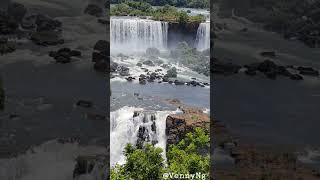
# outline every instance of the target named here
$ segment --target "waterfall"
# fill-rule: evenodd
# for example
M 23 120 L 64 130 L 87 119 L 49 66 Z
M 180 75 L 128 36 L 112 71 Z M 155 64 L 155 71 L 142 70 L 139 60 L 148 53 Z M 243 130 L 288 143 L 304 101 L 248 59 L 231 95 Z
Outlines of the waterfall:
M 168 22 L 155 21 L 146 19 L 133 18 L 129 18 L 111 17 L 111 29 L 110 33 L 111 39 L 111 46 L 112 52 L 118 52 L 128 51 L 132 52 L 139 51 L 145 51 L 148 47 L 153 47 L 157 48 L 161 50 L 165 50 L 167 46 Z
M 145 111 L 144 109 L 131 107 L 124 107 L 116 111 L 110 113 L 110 118 L 111 122 L 110 130 L 111 134 L 110 139 L 110 165 L 113 166 L 117 164 L 125 164 L 125 157 L 123 152 L 125 147 L 130 142 L 132 145 L 141 146 L 145 143 L 151 143 L 155 145 L 155 147 L 159 147 L 163 149 L 163 156 L 165 159 L 166 140 L 166 136 L 165 132 L 166 128 L 166 119 L 168 115 L 175 112 L 163 111 Z
M 197 45 L 197 49 L 200 51 L 202 51 L 210 48 L 210 21 L 206 21 L 208 22 L 202 23 L 200 24 L 197 33 L 197 38 L 196 36 Z

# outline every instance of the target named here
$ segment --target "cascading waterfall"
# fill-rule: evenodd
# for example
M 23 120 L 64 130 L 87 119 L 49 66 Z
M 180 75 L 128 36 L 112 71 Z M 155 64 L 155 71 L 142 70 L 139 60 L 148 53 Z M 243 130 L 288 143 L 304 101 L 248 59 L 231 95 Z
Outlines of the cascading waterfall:
M 196 36 L 197 46 L 197 50 L 202 51 L 210 48 L 210 21 L 206 21 L 208 22 L 202 23 L 200 24 L 197 33 L 197 38 Z
M 168 115 L 175 112 L 163 111 L 145 111 L 140 108 L 128 107 L 124 107 L 116 111 L 111 112 L 110 118 L 111 122 L 110 133 L 111 131 L 110 142 L 110 165 L 113 166 L 117 164 L 125 164 L 125 157 L 123 152 L 125 147 L 128 143 L 140 147 L 145 143 L 151 143 L 158 147 L 164 149 L 163 156 L 165 159 L 166 137 L 165 131 L 166 129 L 166 119 Z
M 148 48 L 153 47 L 157 48 L 161 50 L 165 50 L 167 46 L 168 26 L 168 22 L 155 21 L 146 19 L 132 18 L 127 18 L 111 17 L 111 29 L 110 33 L 111 39 L 111 46 L 112 52 L 120 51 L 118 52 L 128 51 L 132 52 L 139 51 L 144 51 Z

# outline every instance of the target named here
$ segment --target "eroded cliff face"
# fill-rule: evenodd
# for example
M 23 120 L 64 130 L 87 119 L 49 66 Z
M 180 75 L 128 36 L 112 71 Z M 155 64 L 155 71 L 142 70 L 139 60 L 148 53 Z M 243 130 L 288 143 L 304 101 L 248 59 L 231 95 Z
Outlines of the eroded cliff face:
M 199 109 L 195 108 L 183 108 L 182 111 L 184 113 L 178 114 L 173 114 L 168 116 L 166 120 L 166 128 L 167 142 L 167 146 L 171 144 L 175 144 L 179 142 L 180 140 L 184 139 L 186 134 L 190 132 L 192 132 L 197 128 L 201 128 L 205 130 L 207 132 L 209 132 L 210 126 L 210 119 L 208 115 L 208 114 L 203 113 L 203 111 Z
M 168 47 L 170 48 L 174 48 L 179 42 L 186 41 L 189 45 L 194 46 L 196 41 L 197 30 L 198 30 L 200 23 L 189 23 L 183 24 L 170 22 L 168 26 Z

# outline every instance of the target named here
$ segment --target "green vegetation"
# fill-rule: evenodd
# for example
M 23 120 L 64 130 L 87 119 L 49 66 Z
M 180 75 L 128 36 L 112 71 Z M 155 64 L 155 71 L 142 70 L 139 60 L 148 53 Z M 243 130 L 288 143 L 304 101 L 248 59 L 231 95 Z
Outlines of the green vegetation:
M 168 5 L 158 8 L 152 8 L 152 7 L 149 3 L 145 2 L 127 1 L 124 2 L 116 5 L 112 7 L 111 8 L 110 15 L 113 16 L 151 16 L 153 20 L 165 21 L 172 22 L 186 23 L 191 22 L 195 22 L 199 23 L 204 21 L 205 19 L 204 15 L 190 16 L 184 11 L 179 11 L 176 7 Z
M 160 6 L 169 5 L 179 7 L 199 8 L 209 8 L 210 4 L 209 5 L 209 0 L 134 0 L 132 1 L 148 3 L 152 5 L 153 6 Z M 127 0 L 111 0 L 111 3 L 115 4 L 119 4 L 124 2 Z
M 201 73 L 207 76 L 209 76 L 210 72 L 210 60 L 209 56 L 205 56 L 209 54 L 207 53 L 202 53 L 196 50 L 196 49 L 189 46 L 188 43 L 184 42 L 180 42 L 175 50 L 171 51 L 171 57 L 177 60 L 177 61 L 185 66 L 190 68 L 195 71 L 199 73 Z
M 196 128 L 194 133 L 188 133 L 185 138 L 186 139 L 180 141 L 177 145 L 170 145 L 169 149 L 167 153 L 167 167 L 161 154 L 162 152 L 162 148 L 157 148 L 149 144 L 142 149 L 138 149 L 130 144 L 129 143 L 125 149 L 125 155 L 127 160 L 126 164 L 122 165 L 117 165 L 111 169 L 111 180 L 138 180 L 151 179 L 155 180 L 162 179 L 163 173 L 192 174 L 201 173 L 206 175 L 206 177 L 209 177 L 210 161 L 209 157 L 210 141 L 209 135 L 205 133 L 204 129 Z

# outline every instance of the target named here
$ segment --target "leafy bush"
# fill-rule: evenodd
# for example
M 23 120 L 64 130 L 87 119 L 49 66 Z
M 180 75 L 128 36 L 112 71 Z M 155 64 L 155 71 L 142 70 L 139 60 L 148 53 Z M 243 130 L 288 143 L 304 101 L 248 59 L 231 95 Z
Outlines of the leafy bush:
M 111 180 L 139 180 L 150 179 L 155 180 L 162 179 L 162 174 L 166 172 L 183 174 L 184 173 L 188 173 L 192 174 L 199 173 L 209 175 L 210 161 L 209 157 L 210 141 L 209 135 L 201 128 L 196 128 L 194 133 L 188 133 L 185 139 L 181 141 L 176 145 L 171 145 L 167 154 L 167 161 L 168 165 L 166 166 L 163 158 L 162 157 L 162 148 L 157 148 L 149 144 L 144 147 L 143 149 L 139 149 L 130 144 L 127 145 L 125 149 L 125 155 L 127 160 L 126 164 L 122 165 L 117 165 L 111 169 Z
M 202 15 L 194 16 L 190 16 L 184 11 L 179 11 L 176 7 L 168 5 L 159 8 L 153 9 L 151 5 L 150 4 L 146 2 L 126 1 L 126 2 L 118 4 L 112 7 L 111 8 L 110 15 L 113 16 L 128 16 L 126 15 L 133 16 L 151 16 L 153 20 L 184 23 L 191 22 L 197 22 L 199 23 L 204 21 L 205 17 Z

